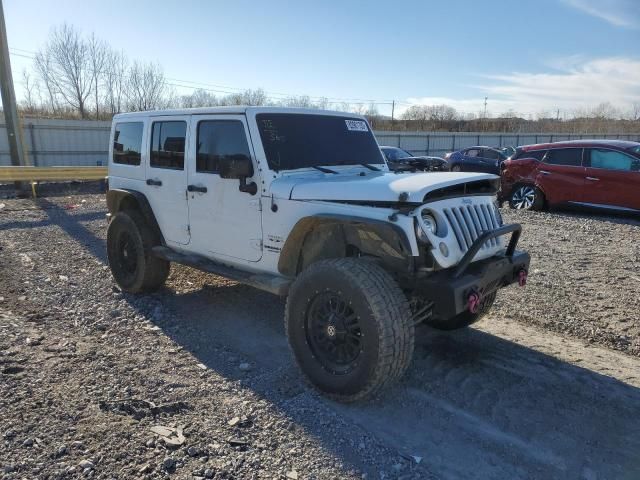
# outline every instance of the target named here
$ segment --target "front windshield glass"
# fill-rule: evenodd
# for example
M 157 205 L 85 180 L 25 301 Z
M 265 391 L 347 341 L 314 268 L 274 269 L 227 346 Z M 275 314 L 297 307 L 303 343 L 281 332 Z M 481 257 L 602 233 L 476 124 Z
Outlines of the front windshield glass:
M 629 150 L 637 154 L 640 154 L 640 145 L 639 145 L 637 146 L 636 146 L 629 148 Z
M 270 168 L 277 171 L 322 166 L 369 164 L 385 164 L 377 143 L 366 122 L 358 118 L 323 115 L 288 113 L 264 113 L 256 115 L 257 124 L 268 163 Z

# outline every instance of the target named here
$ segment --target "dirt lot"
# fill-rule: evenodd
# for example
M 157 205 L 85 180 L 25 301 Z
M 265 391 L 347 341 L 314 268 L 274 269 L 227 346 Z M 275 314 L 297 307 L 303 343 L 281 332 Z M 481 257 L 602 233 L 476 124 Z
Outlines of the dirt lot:
M 534 257 L 528 288 L 503 290 L 491 316 L 470 329 L 446 334 L 420 329 L 413 367 L 401 384 L 372 401 L 348 407 L 327 401 L 303 384 L 292 362 L 283 333 L 283 301 L 266 293 L 181 267 L 174 267 L 166 290 L 138 298 L 117 291 L 105 263 L 105 203 L 102 195 L 86 195 L 0 201 L 0 302 L 0 474 L 4 478 L 322 478 L 573 478 L 577 479 L 640 478 L 640 323 L 636 299 L 640 298 L 640 222 L 622 218 L 606 219 L 588 215 L 503 212 L 509 221 L 521 221 L 525 229 L 521 243 Z

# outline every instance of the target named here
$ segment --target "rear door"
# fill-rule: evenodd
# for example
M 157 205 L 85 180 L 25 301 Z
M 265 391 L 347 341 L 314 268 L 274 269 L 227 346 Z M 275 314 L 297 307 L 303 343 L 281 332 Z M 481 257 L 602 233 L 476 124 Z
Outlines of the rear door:
M 228 115 L 193 115 L 191 122 L 192 135 L 190 141 L 188 169 L 189 180 L 188 185 L 189 216 L 192 239 L 190 249 L 200 254 L 224 260 L 258 261 L 262 256 L 262 227 L 259 195 L 253 195 L 239 190 L 239 179 L 222 179 L 217 171 L 220 158 L 246 155 L 253 160 L 255 172 L 258 172 L 244 115 Z
M 559 148 L 549 150 L 538 167 L 536 174 L 536 183 L 543 191 L 548 201 L 552 203 L 575 202 L 579 202 L 583 201 L 583 192 L 585 184 L 586 169 L 583 165 L 582 160 L 583 152 L 583 148 Z
M 587 187 L 584 202 L 589 203 L 640 210 L 640 158 L 631 155 L 620 151 L 603 148 L 591 148 L 586 150 L 586 162 L 587 166 L 586 179 Z
M 167 117 L 152 117 L 149 127 L 149 162 L 146 169 L 146 194 L 163 235 L 166 241 L 182 245 L 189 244 L 188 207 L 186 193 L 187 180 L 184 160 L 189 116 L 169 116 Z

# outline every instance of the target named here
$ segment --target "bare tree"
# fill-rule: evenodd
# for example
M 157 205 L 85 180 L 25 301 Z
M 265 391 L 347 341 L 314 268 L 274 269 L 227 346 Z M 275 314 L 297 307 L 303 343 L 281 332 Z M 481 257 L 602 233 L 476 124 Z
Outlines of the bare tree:
M 141 111 L 159 108 L 163 103 L 163 98 L 165 94 L 166 86 L 165 78 L 162 68 L 159 64 L 147 63 L 142 63 L 135 61 L 131 67 L 127 79 L 126 91 L 128 107 L 131 110 Z
M 35 94 L 34 90 L 35 86 L 30 74 L 25 70 L 22 71 L 22 75 L 24 91 L 24 99 L 22 103 L 24 110 L 28 113 L 35 113 L 37 106 L 36 101 L 34 96 Z
M 105 92 L 105 99 L 111 114 L 119 113 L 124 110 L 125 91 L 128 74 L 128 61 L 124 53 L 111 50 L 107 53 L 104 70 L 103 77 Z
M 77 110 L 82 118 L 87 118 L 86 102 L 92 90 L 92 72 L 88 45 L 81 37 L 79 32 L 71 25 L 65 24 L 53 30 L 47 43 L 43 49 L 37 53 L 35 59 L 36 69 L 49 90 L 52 99 L 59 97 L 68 105 Z
M 100 84 L 102 81 L 110 54 L 109 47 L 105 41 L 98 39 L 93 32 L 87 43 L 88 55 L 91 69 L 92 85 L 94 95 L 96 119 L 100 119 Z
M 184 95 L 180 97 L 179 104 L 184 108 L 209 107 L 218 105 L 218 99 L 212 94 L 208 91 L 204 89 L 196 89 L 189 95 Z

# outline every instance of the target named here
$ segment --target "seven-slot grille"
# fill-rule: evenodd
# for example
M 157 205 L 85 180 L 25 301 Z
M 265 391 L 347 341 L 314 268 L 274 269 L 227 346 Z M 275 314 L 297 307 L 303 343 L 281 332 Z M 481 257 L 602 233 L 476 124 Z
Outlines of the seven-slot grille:
M 471 205 L 465 205 L 461 207 L 445 208 L 444 213 L 448 221 L 452 228 L 460 248 L 462 252 L 466 252 L 481 233 L 500 227 L 496 213 L 492 204 L 473 204 Z M 499 241 L 499 238 L 493 238 L 486 241 L 481 249 L 496 247 Z

